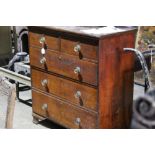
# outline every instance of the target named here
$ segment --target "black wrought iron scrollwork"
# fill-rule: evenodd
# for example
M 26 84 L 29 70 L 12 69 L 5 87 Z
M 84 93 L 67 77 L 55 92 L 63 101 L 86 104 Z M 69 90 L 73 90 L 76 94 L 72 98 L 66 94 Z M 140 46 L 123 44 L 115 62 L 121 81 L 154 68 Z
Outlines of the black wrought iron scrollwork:
M 150 89 L 145 95 L 140 97 L 136 99 L 133 105 L 133 111 L 134 117 L 136 120 L 137 121 L 141 124 L 147 127 L 148 128 L 154 128 L 155 126 L 155 89 Z
M 142 52 L 136 49 L 130 48 L 124 48 L 124 51 L 130 51 L 135 53 L 139 60 L 142 67 L 144 77 L 145 81 L 145 83 L 146 91 L 147 91 L 152 88 L 152 84 L 150 79 L 149 76 L 149 71 L 147 65 L 147 64 L 143 55 Z

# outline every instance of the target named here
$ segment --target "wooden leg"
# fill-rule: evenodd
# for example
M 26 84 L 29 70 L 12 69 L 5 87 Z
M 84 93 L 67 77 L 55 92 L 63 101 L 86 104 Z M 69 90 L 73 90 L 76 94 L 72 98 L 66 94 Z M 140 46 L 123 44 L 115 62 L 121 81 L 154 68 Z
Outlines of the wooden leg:
M 33 123 L 35 124 L 39 124 L 39 118 L 38 118 L 34 116 L 33 117 Z
M 33 123 L 35 124 L 39 124 L 39 122 L 45 120 L 46 118 L 38 115 L 34 113 L 32 114 L 33 118 Z

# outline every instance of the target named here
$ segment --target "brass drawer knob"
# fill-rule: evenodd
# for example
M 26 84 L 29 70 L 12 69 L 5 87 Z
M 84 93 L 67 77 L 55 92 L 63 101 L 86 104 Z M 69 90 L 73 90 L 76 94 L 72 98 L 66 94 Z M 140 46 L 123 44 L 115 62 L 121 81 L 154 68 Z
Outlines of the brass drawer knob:
M 42 105 L 42 110 L 47 110 L 48 106 L 46 103 Z
M 46 51 L 45 48 L 41 48 L 41 54 L 44 55 L 45 55 Z
M 79 74 L 80 72 L 80 67 L 76 67 L 74 70 L 75 75 L 76 74 Z
M 41 85 L 44 87 L 47 86 L 48 81 L 46 80 L 48 79 L 45 79 L 41 81 Z
M 76 118 L 74 123 L 77 125 L 80 125 L 81 119 L 80 118 Z
M 82 92 L 78 91 L 74 94 L 75 98 L 80 98 L 81 97 L 81 93 Z
M 44 57 L 40 59 L 40 63 L 43 64 L 45 64 L 46 60 L 46 58 Z
M 81 47 L 78 43 L 74 48 L 74 50 L 76 53 L 81 51 Z
M 44 36 L 40 38 L 39 42 L 42 44 L 46 43 L 45 42 L 45 37 Z

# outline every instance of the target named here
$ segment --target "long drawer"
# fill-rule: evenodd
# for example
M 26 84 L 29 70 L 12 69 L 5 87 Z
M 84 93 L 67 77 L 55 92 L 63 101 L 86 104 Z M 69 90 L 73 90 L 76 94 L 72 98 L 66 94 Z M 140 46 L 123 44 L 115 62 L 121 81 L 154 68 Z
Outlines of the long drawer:
M 47 50 L 44 56 L 41 54 L 41 50 L 40 48 L 36 48 L 30 47 L 30 61 L 32 66 L 35 66 L 45 70 L 45 71 L 49 71 L 68 77 L 77 80 L 81 82 L 84 82 L 92 85 L 97 86 L 98 81 L 97 80 L 97 64 L 95 63 L 90 62 L 81 60 L 76 58 L 75 56 L 68 55 L 63 53 L 59 54 L 59 53 Z
M 68 128 L 96 128 L 97 118 L 97 114 L 95 113 L 84 110 L 72 105 L 66 103 L 53 97 L 48 96 L 39 92 L 33 90 L 32 92 L 33 102 L 33 112 L 37 114 L 45 117 L 59 123 L 60 124 L 65 126 Z
M 78 106 L 89 108 L 96 111 L 97 109 L 97 89 L 83 85 L 82 85 L 78 83 L 67 80 L 63 78 L 58 77 L 50 74 L 33 69 L 32 70 L 32 76 L 31 74 L 32 80 L 32 87 L 39 89 L 47 93 L 49 93 L 55 95 L 59 97 L 67 100 L 73 103 L 73 104 L 80 105 Z

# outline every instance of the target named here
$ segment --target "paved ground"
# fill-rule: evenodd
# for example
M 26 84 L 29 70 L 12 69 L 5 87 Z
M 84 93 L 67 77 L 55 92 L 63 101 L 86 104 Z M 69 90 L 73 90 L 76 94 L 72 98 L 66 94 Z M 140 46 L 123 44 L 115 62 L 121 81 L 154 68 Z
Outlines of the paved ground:
M 17 129 L 61 129 L 62 127 L 53 123 L 49 121 L 44 121 L 40 124 L 37 125 L 32 122 L 32 110 L 31 106 L 29 106 L 18 101 L 16 101 L 16 104 L 14 118 L 14 128 Z M 134 90 L 134 99 L 138 97 L 138 96 L 144 94 L 143 87 L 135 85 Z M 0 99 L 0 109 L 3 110 L 1 109 L 5 110 L 5 106 L 4 106 L 6 102 L 6 99 L 3 95 Z M 21 97 L 27 99 L 31 97 L 31 93 L 29 90 L 27 93 L 21 94 Z M 2 117 L 0 117 L 0 127 L 1 129 L 3 125 L 4 127 L 4 124 L 2 124 L 2 119 L 5 119 Z M 132 125 L 134 129 L 135 122 L 132 122 Z

